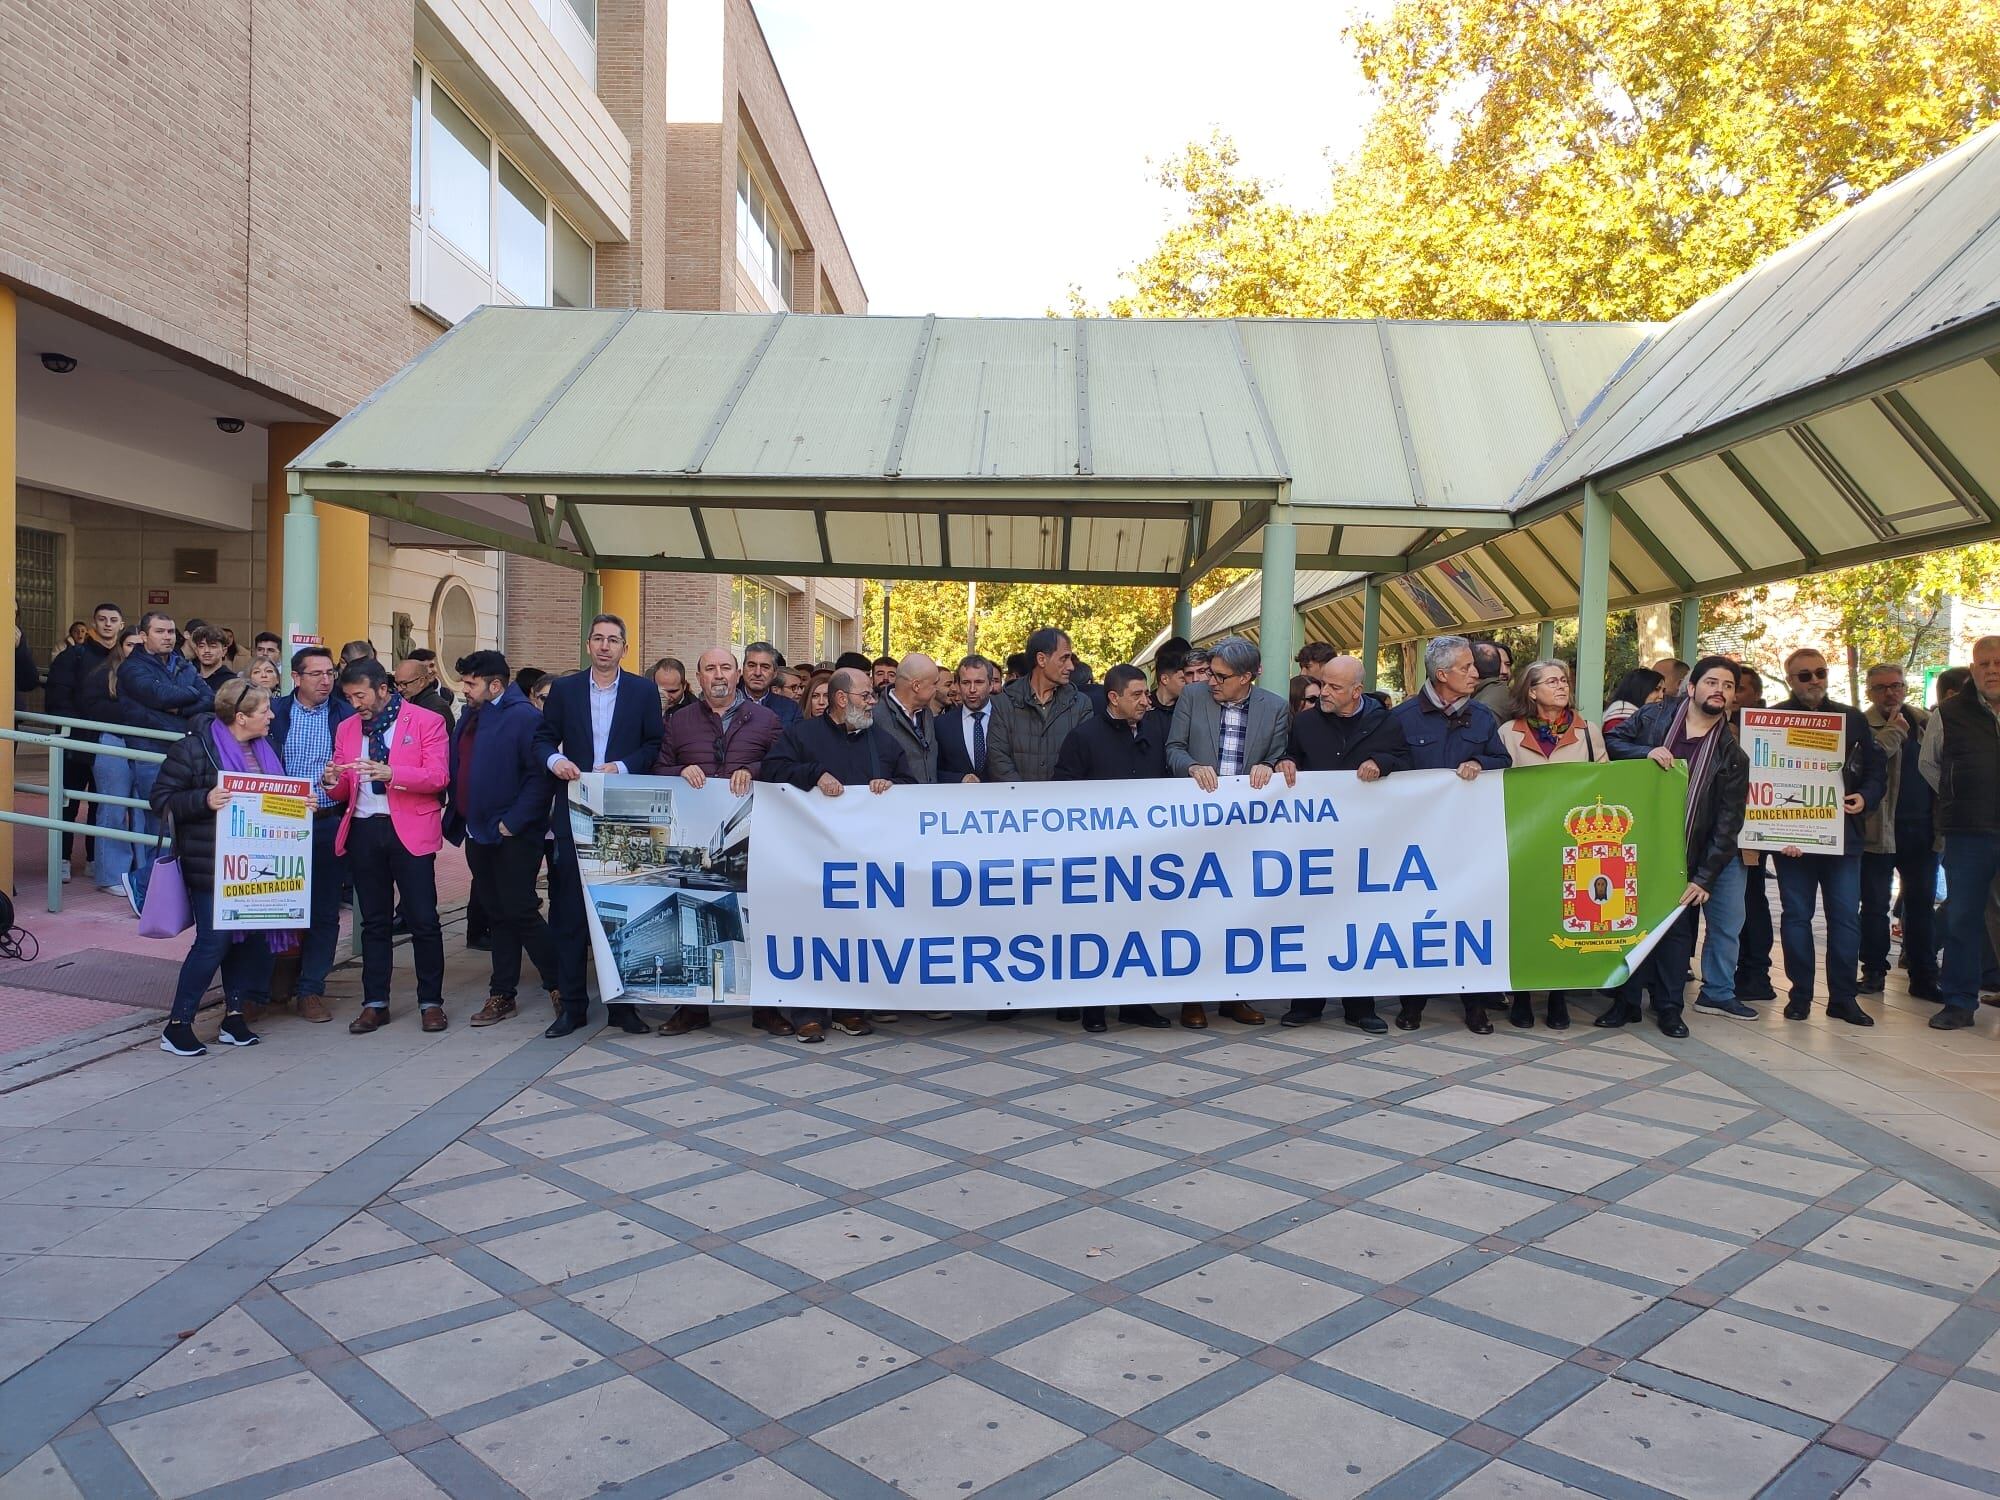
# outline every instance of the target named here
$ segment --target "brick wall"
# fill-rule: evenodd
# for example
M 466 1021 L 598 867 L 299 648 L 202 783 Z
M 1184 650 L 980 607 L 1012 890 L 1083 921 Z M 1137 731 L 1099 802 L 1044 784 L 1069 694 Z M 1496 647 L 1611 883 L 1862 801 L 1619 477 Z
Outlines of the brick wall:
M 669 220 L 669 156 L 664 101 L 667 35 L 666 0 L 600 0 L 598 11 L 597 93 L 632 146 L 632 230 L 630 243 L 599 245 L 596 266 L 596 296 L 599 306 L 660 307 L 666 305 L 666 243 Z

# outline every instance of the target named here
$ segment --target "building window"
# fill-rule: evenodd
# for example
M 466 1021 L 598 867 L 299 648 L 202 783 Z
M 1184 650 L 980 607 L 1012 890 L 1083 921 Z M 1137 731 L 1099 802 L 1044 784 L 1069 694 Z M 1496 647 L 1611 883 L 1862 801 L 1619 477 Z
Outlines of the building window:
M 771 310 L 790 310 L 793 298 L 791 257 L 777 213 L 751 174 L 747 163 L 738 160 L 736 250 L 739 261 Z
M 842 621 L 836 616 L 821 611 L 815 613 L 813 654 L 815 661 L 824 664 L 834 660 L 844 651 Z
M 597 0 L 531 0 L 532 7 L 591 85 L 595 89 Z
M 734 645 L 739 653 L 752 643 L 760 641 L 770 642 L 782 652 L 784 648 L 781 636 L 782 600 L 777 589 L 753 580 L 739 577 L 732 582 L 732 632 Z
M 411 209 L 412 301 L 449 324 L 483 304 L 593 306 L 594 253 L 592 243 L 578 232 L 462 105 L 418 62 L 413 69 Z M 556 0 L 567 12 L 570 0 Z
M 447 577 L 439 582 L 433 594 L 429 624 L 430 646 L 437 652 L 439 671 L 448 684 L 456 684 L 455 662 L 480 648 L 477 613 L 471 592 L 463 581 L 456 577 Z

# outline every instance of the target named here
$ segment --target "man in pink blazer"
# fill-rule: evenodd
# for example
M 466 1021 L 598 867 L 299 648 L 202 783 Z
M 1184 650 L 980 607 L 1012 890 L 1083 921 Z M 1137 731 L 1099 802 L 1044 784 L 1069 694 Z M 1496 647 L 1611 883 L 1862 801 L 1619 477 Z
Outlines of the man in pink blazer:
M 440 1032 L 448 1027 L 442 999 L 444 956 L 438 915 L 434 864 L 441 842 L 442 794 L 449 783 L 449 732 L 442 716 L 401 698 L 379 660 L 363 659 L 348 663 L 339 676 L 340 691 L 357 713 L 337 726 L 324 780 L 331 800 L 345 804 L 335 852 L 346 857 L 361 913 L 363 1008 L 348 1030 L 362 1036 L 388 1024 L 394 916 L 399 903 L 411 937 L 423 1031 Z

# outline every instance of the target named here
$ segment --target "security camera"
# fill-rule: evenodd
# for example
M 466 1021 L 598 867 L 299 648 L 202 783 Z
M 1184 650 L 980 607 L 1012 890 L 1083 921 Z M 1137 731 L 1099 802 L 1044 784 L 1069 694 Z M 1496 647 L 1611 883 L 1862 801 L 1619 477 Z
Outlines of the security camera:
M 243 419 L 234 417 L 216 417 L 215 424 L 220 431 L 227 434 L 236 434 L 242 432 L 245 426 Z
M 43 352 L 40 356 L 41 363 L 48 372 L 60 375 L 70 373 L 76 369 L 78 362 L 75 357 L 59 352 Z

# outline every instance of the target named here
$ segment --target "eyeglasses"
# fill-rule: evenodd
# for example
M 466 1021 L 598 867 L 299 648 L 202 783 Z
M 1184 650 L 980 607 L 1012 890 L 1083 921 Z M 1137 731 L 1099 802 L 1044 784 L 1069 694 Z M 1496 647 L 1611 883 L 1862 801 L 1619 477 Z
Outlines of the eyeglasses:
M 1215 683 L 1223 683 L 1233 680 L 1241 674 L 1211 667 L 1209 670 L 1210 680 Z
M 1824 666 L 1813 669 L 1801 669 L 1791 674 L 1793 680 L 1801 682 L 1812 681 L 1824 681 L 1828 679 L 1829 669 Z

